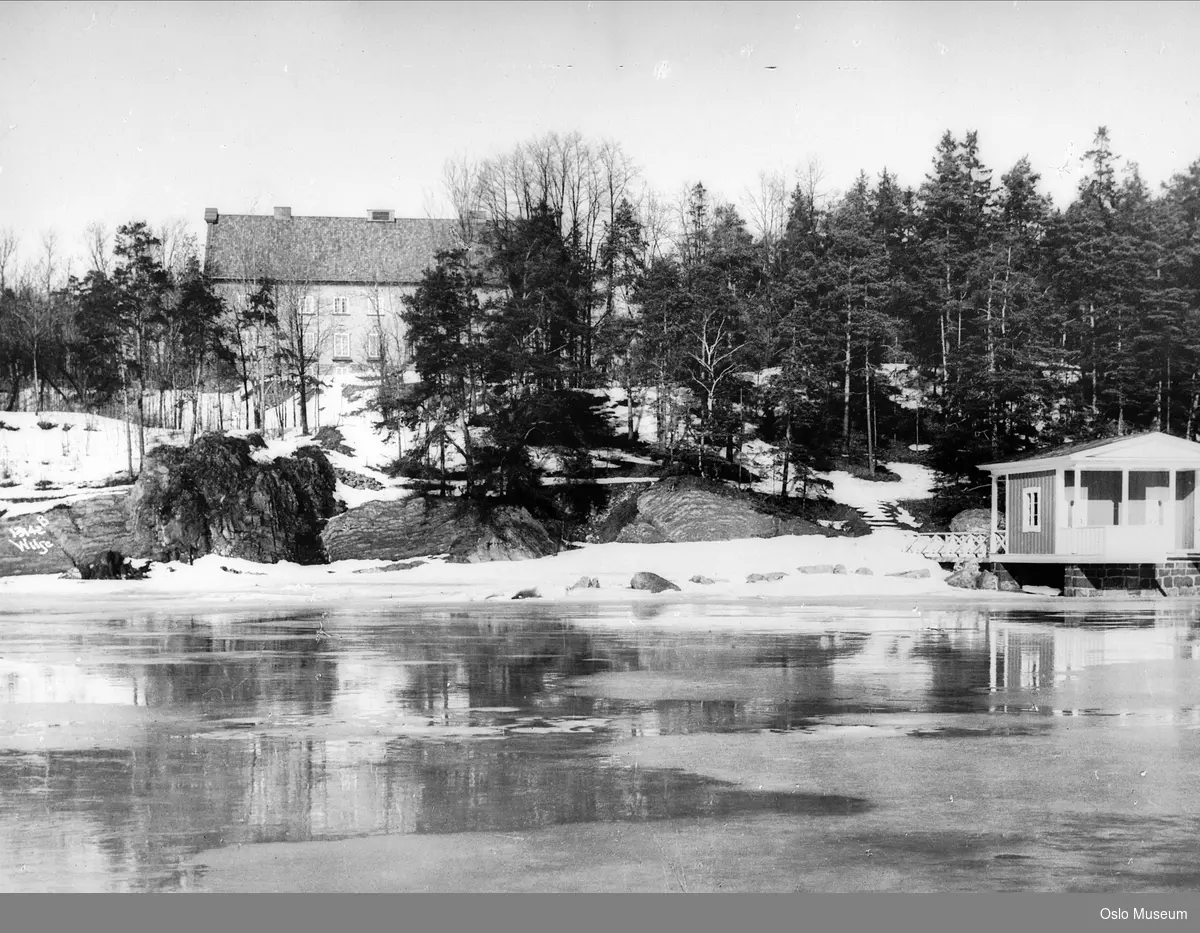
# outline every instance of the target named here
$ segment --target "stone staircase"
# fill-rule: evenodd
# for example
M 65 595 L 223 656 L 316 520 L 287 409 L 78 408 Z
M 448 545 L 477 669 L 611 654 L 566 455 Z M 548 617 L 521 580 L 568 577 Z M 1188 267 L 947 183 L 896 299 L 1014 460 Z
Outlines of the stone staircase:
M 897 520 L 897 506 L 892 503 L 881 503 L 875 508 L 855 508 L 870 528 L 912 530 Z

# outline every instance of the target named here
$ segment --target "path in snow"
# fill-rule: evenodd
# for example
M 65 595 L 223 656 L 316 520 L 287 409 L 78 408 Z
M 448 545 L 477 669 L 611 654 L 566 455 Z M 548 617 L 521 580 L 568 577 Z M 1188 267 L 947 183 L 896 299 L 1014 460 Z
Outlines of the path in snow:
M 830 495 L 833 500 L 856 508 L 872 528 L 894 528 L 915 529 L 920 526 L 909 512 L 896 504 L 898 500 L 929 497 L 935 480 L 933 471 L 923 465 L 907 463 L 887 463 L 886 468 L 900 476 L 900 480 L 893 482 L 864 480 L 844 471 L 835 471 L 822 475 L 832 483 Z

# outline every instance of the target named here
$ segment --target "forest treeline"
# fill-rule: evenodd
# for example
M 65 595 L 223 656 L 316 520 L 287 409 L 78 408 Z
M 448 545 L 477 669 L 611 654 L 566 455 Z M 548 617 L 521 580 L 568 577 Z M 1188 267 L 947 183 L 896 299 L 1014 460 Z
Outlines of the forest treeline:
M 552 134 L 480 162 L 448 162 L 444 183 L 460 225 L 459 247 L 442 252 L 402 311 L 404 340 L 380 369 L 379 411 L 384 425 L 416 428 L 419 445 L 405 453 L 409 469 L 466 479 L 469 491 L 504 493 L 534 476 L 530 445 L 580 451 L 604 433 L 586 389 L 623 388 L 625 433 L 652 416 L 659 445 L 710 470 L 757 439 L 778 449 L 778 472 L 785 491 L 836 458 L 857 459 L 872 470 L 881 452 L 921 443 L 949 486 L 977 484 L 976 465 L 1062 442 L 1155 428 L 1192 439 L 1200 428 L 1200 160 L 1153 192 L 1133 164 L 1122 165 L 1102 127 L 1081 160 L 1077 195 L 1065 209 L 1052 205 L 1027 158 L 999 174 L 982 161 L 977 133 L 942 136 L 923 184 L 903 188 L 889 171 L 859 177 L 846 193 L 827 198 L 815 165 L 790 182 L 764 175 L 739 209 L 696 184 L 672 201 L 644 190 L 633 162 L 617 145 Z M 100 255 L 86 275 L 56 285 L 40 264 L 6 280 L 13 240 L 0 238 L 0 389 L 11 409 L 31 385 L 96 405 L 132 388 L 135 399 L 162 386 L 251 390 L 251 358 L 238 336 L 273 319 L 272 283 L 264 281 L 252 304 L 226 309 L 194 258 L 172 260 L 145 223 L 120 229 L 111 261 Z M 401 376 L 411 364 L 422 377 L 415 383 Z
M 582 158 L 556 138 L 455 173 L 462 216 L 477 219 L 486 262 L 472 262 L 471 252 L 444 252 L 407 308 L 411 348 L 424 381 L 395 400 L 397 412 L 435 444 L 455 443 L 470 464 L 471 423 L 510 439 L 492 458 L 508 456 L 526 433 L 565 433 L 551 400 L 570 390 L 617 384 L 628 392 L 630 427 L 637 411 L 653 412 L 660 444 L 731 459 L 752 438 L 777 447 L 783 489 L 841 456 L 861 460 L 873 471 L 880 449 L 928 443 L 930 460 L 952 487 L 978 484 L 976 466 L 1054 444 L 1152 428 L 1194 438 L 1200 406 L 1200 237 L 1200 161 L 1152 193 L 1133 164 L 1121 168 L 1103 127 L 1082 159 L 1077 196 L 1064 211 L 1052 206 L 1027 158 L 997 177 L 981 159 L 977 134 L 943 135 L 923 185 L 903 189 L 887 170 L 870 179 L 864 172 L 840 198 L 821 198 L 819 174 L 810 169 L 791 188 L 764 176 L 746 215 L 695 184 L 672 206 L 648 197 L 635 203 L 619 161 Z

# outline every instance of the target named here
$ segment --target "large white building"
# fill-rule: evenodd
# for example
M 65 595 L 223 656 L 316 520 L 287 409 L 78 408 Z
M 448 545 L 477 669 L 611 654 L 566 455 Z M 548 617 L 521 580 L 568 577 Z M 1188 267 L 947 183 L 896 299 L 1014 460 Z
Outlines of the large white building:
M 391 210 L 368 210 L 362 217 L 294 216 L 289 207 L 276 207 L 272 215 L 222 214 L 215 208 L 205 210 L 206 230 L 205 269 L 228 304 L 245 303 L 265 278 L 273 282 L 276 312 L 284 329 L 292 322 L 304 326 L 306 353 L 323 373 L 364 371 L 376 367 L 382 357 L 403 363 L 407 354 L 400 314 L 403 297 L 412 293 L 439 250 L 454 248 L 460 243 L 458 223 L 453 219 L 397 218 Z

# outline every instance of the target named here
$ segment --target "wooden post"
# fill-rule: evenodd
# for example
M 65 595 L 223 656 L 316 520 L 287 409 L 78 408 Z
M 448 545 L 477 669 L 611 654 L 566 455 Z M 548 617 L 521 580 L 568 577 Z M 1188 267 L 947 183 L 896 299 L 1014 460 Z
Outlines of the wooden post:
M 991 481 L 990 524 L 990 528 L 986 551 L 990 556 L 997 529 L 998 531 L 998 517 L 997 513 L 998 501 L 998 478 L 996 474 L 992 472 Z
M 1177 471 L 1173 468 L 1168 471 L 1168 494 L 1164 509 L 1163 522 L 1166 527 L 1164 536 L 1168 550 L 1174 550 L 1182 541 L 1177 542 L 1176 515 Z

